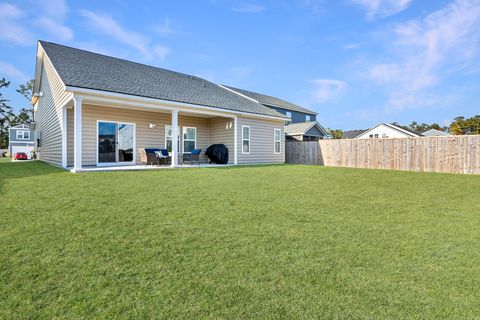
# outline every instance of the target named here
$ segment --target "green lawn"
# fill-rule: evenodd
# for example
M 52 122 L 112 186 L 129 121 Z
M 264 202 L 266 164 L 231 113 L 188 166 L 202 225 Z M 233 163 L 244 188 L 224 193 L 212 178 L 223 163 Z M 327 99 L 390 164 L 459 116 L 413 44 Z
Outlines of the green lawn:
M 472 176 L 330 168 L 310 166 L 273 166 L 72 174 L 39 162 L 16 163 L 0 160 L 0 319 L 140 319 L 145 318 L 304 319 L 480 319 L 480 176 Z

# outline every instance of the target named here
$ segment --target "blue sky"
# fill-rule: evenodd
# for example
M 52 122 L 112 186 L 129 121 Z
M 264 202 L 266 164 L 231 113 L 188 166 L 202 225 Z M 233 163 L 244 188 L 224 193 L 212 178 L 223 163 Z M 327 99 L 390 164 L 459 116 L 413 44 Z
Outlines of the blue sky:
M 315 110 L 322 125 L 333 128 L 350 129 L 367 128 L 379 122 L 409 123 L 413 120 L 446 124 L 457 115 L 473 116 L 480 113 L 480 0 L 331 0 L 250 1 L 234 0 L 149 1 L 69 1 L 57 0 L 0 2 L 0 76 L 12 80 L 12 88 L 5 93 L 15 106 L 25 106 L 26 102 L 13 89 L 33 76 L 37 38 L 200 76 L 217 83 L 226 84 L 279 97 Z

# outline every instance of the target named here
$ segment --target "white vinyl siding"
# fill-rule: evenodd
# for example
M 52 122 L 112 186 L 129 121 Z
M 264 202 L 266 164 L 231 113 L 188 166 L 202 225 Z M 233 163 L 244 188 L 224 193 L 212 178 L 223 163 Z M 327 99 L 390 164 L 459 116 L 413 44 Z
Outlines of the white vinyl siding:
M 46 56 L 43 58 L 43 67 L 41 73 L 41 81 L 40 90 L 44 96 L 39 97 L 36 108 L 35 116 L 36 124 L 36 137 L 41 139 L 41 144 L 37 151 L 37 154 L 40 160 L 61 166 L 62 162 L 62 124 L 63 108 L 67 102 L 71 99 L 72 95 L 64 90 L 64 86 L 61 80 L 57 75 L 52 65 Z

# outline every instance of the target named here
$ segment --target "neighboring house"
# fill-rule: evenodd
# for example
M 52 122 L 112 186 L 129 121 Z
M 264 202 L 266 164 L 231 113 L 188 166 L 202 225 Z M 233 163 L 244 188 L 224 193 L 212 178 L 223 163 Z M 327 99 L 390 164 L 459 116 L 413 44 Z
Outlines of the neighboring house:
M 308 141 L 315 141 L 323 138 L 327 136 L 327 133 L 323 127 L 315 121 L 314 122 L 294 123 L 285 126 L 285 132 L 287 140 Z
M 342 139 L 354 139 L 368 130 L 348 130 L 343 132 Z
M 16 153 L 21 152 L 25 152 L 29 158 L 33 157 L 32 156 L 32 152 L 34 151 L 35 139 L 35 131 L 31 130 L 30 125 L 24 124 L 9 128 L 9 152 L 12 157 Z
M 442 131 L 435 129 L 431 129 L 422 133 L 422 136 L 450 136 L 450 134 L 448 132 Z
M 224 85 L 224 87 L 233 91 L 240 95 L 250 99 L 255 102 L 262 104 L 288 117 L 289 119 L 286 123 L 285 130 L 286 138 L 289 140 L 314 140 L 323 139 L 329 135 L 326 131 L 316 120 L 317 113 L 279 98 L 274 97 L 267 95 L 249 91 L 229 86 Z
M 421 135 L 420 133 L 412 131 L 396 125 L 387 123 L 382 123 L 370 129 L 369 129 L 355 137 L 355 139 L 381 138 L 399 138 L 416 137 L 420 137 Z
M 167 148 L 171 150 L 172 166 L 180 165 L 181 153 L 188 153 L 194 149 L 202 149 L 202 161 L 208 161 L 203 155 L 209 145 L 221 143 L 229 147 L 229 164 L 268 163 L 284 163 L 284 124 L 288 119 L 284 114 L 201 78 L 39 40 L 37 51 L 34 92 L 32 100 L 35 112 L 38 159 L 77 172 L 88 168 L 135 165 L 140 163 L 140 150 L 144 148 Z

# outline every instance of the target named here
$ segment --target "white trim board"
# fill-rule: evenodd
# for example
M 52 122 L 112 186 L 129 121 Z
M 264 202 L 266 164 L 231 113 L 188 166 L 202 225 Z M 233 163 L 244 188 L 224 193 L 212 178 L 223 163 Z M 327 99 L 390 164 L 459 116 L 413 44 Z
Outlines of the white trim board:
M 66 90 L 78 94 L 83 95 L 84 100 L 100 98 L 104 97 L 116 99 L 121 99 L 116 103 L 126 104 L 126 101 L 137 101 L 131 104 L 138 106 L 138 102 L 142 102 L 146 106 L 153 108 L 159 108 L 162 110 L 167 110 L 172 111 L 179 107 L 189 108 L 189 110 L 178 110 L 180 111 L 204 113 L 211 111 L 213 114 L 225 117 L 233 117 L 233 115 L 243 115 L 247 117 L 271 119 L 284 121 L 289 119 L 286 117 L 282 117 L 263 115 L 241 111 L 237 111 L 226 109 L 192 104 L 188 103 L 143 97 L 138 96 L 92 89 L 80 88 L 67 85 Z M 94 96 L 86 96 L 85 94 L 90 95 Z

